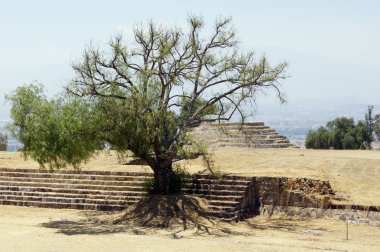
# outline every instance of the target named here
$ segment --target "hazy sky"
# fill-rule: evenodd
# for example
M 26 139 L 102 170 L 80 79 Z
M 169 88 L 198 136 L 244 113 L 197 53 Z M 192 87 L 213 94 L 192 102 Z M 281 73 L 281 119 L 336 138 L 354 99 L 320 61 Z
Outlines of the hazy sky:
M 302 100 L 315 99 L 347 98 L 368 104 L 379 103 L 380 83 L 378 75 L 380 68 L 380 1 L 351 0 L 302 0 L 222 1 L 196 1 L 147 1 L 94 1 L 51 1 L 6 1 L 0 0 L 0 105 L 3 106 L 4 94 L 22 84 L 37 80 L 46 85 L 50 93 L 58 92 L 62 86 L 70 80 L 72 73 L 69 63 L 79 57 L 86 44 L 92 41 L 97 44 L 106 43 L 110 35 L 123 31 L 129 34 L 135 25 L 151 20 L 167 25 L 175 25 L 185 27 L 188 14 L 195 14 L 204 16 L 207 25 L 211 25 L 217 16 L 231 16 L 244 49 L 256 50 L 260 56 L 263 52 L 275 63 L 285 60 L 289 63 L 288 73 L 292 76 L 283 83 L 290 103 L 295 103 Z M 0 111 L 0 120 L 7 113 L 4 107 Z

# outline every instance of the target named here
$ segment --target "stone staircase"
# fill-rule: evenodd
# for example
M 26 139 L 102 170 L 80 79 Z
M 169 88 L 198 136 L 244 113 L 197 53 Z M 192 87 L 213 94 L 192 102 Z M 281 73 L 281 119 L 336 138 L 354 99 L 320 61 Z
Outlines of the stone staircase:
M 182 191 L 186 194 L 192 194 L 207 200 L 208 204 L 207 215 L 220 218 L 224 220 L 231 220 L 240 216 L 242 209 L 246 209 L 246 200 L 252 181 L 251 177 L 230 176 L 226 176 L 219 178 L 209 175 L 194 175 L 191 182 Z
M 122 210 L 140 201 L 146 194 L 143 188 L 144 180 L 153 178 L 151 173 L 135 172 L 77 171 L 57 171 L 53 173 L 30 169 L 14 169 L 0 168 L 0 205 L 9 205 L 52 208 L 66 208 L 88 210 L 115 211 Z M 225 220 L 243 219 L 250 216 L 262 207 L 287 206 L 340 209 L 346 206 L 330 202 L 335 194 L 328 181 L 323 181 L 304 178 L 223 176 L 219 178 L 209 175 L 194 175 L 185 184 L 182 190 L 184 194 L 194 195 L 207 200 L 207 208 L 204 213 L 211 217 L 215 217 Z M 353 206 L 357 209 L 367 209 L 371 211 L 380 211 L 380 206 Z
M 144 180 L 152 178 L 152 173 L 126 172 L 82 171 L 80 173 L 73 171 L 57 171 L 53 173 L 29 169 L 12 169 L 0 168 L 0 204 L 5 205 L 12 205 L 34 207 L 59 208 L 64 208 L 90 210 L 115 211 L 124 209 L 130 205 L 136 203 L 143 198 L 146 194 L 143 188 Z M 183 189 L 184 194 L 190 194 L 201 197 L 206 199 L 208 203 L 208 208 L 205 213 L 206 215 L 226 219 L 231 219 L 235 217 L 236 213 L 239 209 L 241 201 L 250 182 L 250 178 L 236 177 L 230 177 L 223 179 L 218 179 L 205 175 L 198 175 L 189 180 Z
M 142 186 L 145 179 L 151 177 L 151 174 L 147 173 L 90 172 L 86 171 L 79 173 L 72 171 L 59 171 L 52 173 L 28 169 L 3 169 L 0 169 L 0 204 L 7 205 L 13 205 L 35 207 L 62 208 L 67 208 L 89 210 L 121 210 L 132 204 L 137 202 L 146 194 Z
M 267 126 L 265 126 L 263 122 L 255 122 L 253 123 L 245 123 L 242 125 L 239 123 L 225 123 L 221 124 L 207 123 L 203 123 L 199 126 L 193 129 L 193 133 L 198 139 L 206 141 L 208 144 L 221 147 L 226 146 L 243 147 L 266 148 L 299 148 L 294 145 L 284 136 L 280 135 L 273 129 Z

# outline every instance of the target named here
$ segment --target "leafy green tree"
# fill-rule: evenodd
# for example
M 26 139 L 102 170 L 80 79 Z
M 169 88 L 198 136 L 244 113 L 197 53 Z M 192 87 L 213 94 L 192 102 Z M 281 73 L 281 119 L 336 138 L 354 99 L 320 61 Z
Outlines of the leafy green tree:
M 373 141 L 373 133 L 370 132 L 373 131 L 368 129 L 368 124 L 364 121 L 358 121 L 358 123 L 356 124 L 353 137 L 355 138 L 358 145 L 358 148 L 365 149 L 371 149 L 371 144 Z
M 0 151 L 6 151 L 7 149 L 8 144 L 8 140 L 7 135 L 5 135 L 1 133 L 0 134 Z
M 316 146 L 316 139 L 317 135 L 316 131 L 310 130 L 307 135 L 305 141 L 305 147 L 308 149 L 317 149 Z
M 355 139 L 352 135 L 348 134 L 346 134 L 341 141 L 342 147 L 342 149 L 358 149 L 358 147 Z
M 365 121 L 359 121 L 356 125 L 352 118 L 339 117 L 327 123 L 325 127 L 321 127 L 316 131 L 310 131 L 306 137 L 305 146 L 306 148 L 323 149 L 327 149 L 331 148 L 338 149 L 368 149 L 369 147 L 368 143 L 372 142 L 370 137 L 367 125 Z
M 108 52 L 90 45 L 84 52 L 82 59 L 72 65 L 76 76 L 66 88 L 67 94 L 52 100 L 45 99 L 39 86 L 21 87 L 8 97 L 12 104 L 12 115 L 14 123 L 10 126 L 11 132 L 23 142 L 25 155 L 34 158 L 43 166 L 48 165 L 53 168 L 68 165 L 78 166 L 82 162 L 87 160 L 105 143 L 111 144 L 113 148 L 122 153 L 128 151 L 146 162 L 154 172 L 154 193 L 167 194 L 169 190 L 169 179 L 173 171 L 172 164 L 177 155 L 192 142 L 188 132 L 190 128 L 211 118 L 217 121 L 229 120 L 236 113 L 243 119 L 254 111 L 255 97 L 268 89 L 274 90 L 281 101 L 285 101 L 279 82 L 287 77 L 285 73 L 286 63 L 270 66 L 265 56 L 257 60 L 253 52 L 241 53 L 230 18 L 217 20 L 212 31 L 206 34 L 202 32 L 204 24 L 202 18 L 190 17 L 188 31 L 184 32 L 176 28 L 164 28 L 151 23 L 146 27 L 136 27 L 134 31 L 133 42 L 127 44 L 121 35 L 110 39 Z
M 330 136 L 328 145 L 334 148 L 335 149 L 343 149 L 343 145 L 342 141 L 349 130 L 354 128 L 355 127 L 355 123 L 353 119 L 354 118 L 339 117 L 327 123 L 326 127 L 330 132 Z
M 328 130 L 324 127 L 320 127 L 317 131 L 310 131 L 306 138 L 305 145 L 306 148 L 321 149 L 328 149 L 329 147 L 328 143 L 330 135 Z
M 65 167 L 67 163 L 77 168 L 81 162 L 86 161 L 92 156 L 95 150 L 99 150 L 103 147 L 103 143 L 99 138 L 97 133 L 98 127 L 104 121 L 98 117 L 103 115 L 91 104 L 88 101 L 71 97 L 60 98 L 53 100 L 48 100 L 43 94 L 43 90 L 41 85 L 32 85 L 20 87 L 11 95 L 7 97 L 12 103 L 11 113 L 13 121 L 9 128 L 11 134 L 17 137 L 23 144 L 23 152 L 25 157 L 30 156 L 35 160 L 44 168 L 46 164 L 52 169 L 55 167 Z

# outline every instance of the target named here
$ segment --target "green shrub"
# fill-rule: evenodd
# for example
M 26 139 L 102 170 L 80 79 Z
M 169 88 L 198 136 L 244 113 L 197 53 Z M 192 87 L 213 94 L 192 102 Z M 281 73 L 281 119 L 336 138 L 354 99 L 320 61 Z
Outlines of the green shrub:
M 149 178 L 145 179 L 143 183 L 143 187 L 145 192 L 150 193 L 153 191 L 154 185 L 154 179 L 152 178 Z
M 169 193 L 181 193 L 183 186 L 190 178 L 192 176 L 182 167 L 179 166 L 175 167 L 170 175 L 169 180 Z
M 183 167 L 178 166 L 173 169 L 173 170 L 169 176 L 169 193 L 175 194 L 180 193 L 185 183 L 189 180 L 190 180 L 191 176 Z M 154 188 L 154 178 L 148 178 L 144 180 L 143 185 L 144 191 L 148 193 L 152 193 Z
M 336 149 L 356 149 L 363 148 L 365 149 L 370 147 L 371 137 L 368 132 L 368 128 L 364 121 L 358 121 L 356 125 L 353 118 L 340 117 L 327 123 L 325 127 L 321 127 L 316 131 L 309 131 L 308 135 L 306 136 L 305 145 L 306 148 L 320 149 L 327 149 L 331 148 Z

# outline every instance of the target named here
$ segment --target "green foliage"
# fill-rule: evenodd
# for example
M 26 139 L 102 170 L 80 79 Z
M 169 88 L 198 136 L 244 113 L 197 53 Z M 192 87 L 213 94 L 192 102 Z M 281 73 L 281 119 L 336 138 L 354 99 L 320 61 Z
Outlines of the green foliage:
M 30 85 L 17 88 L 15 92 L 6 97 L 12 104 L 11 115 L 13 119 L 13 123 L 7 126 L 11 134 L 18 138 L 24 145 L 23 153 L 25 157 L 30 157 L 37 161 L 43 169 L 47 164 L 49 168 L 58 167 L 56 168 L 65 167 L 67 164 L 77 168 L 80 163 L 89 159 L 96 150 L 102 149 L 103 145 L 97 134 L 97 128 L 100 122 L 99 114 L 97 112 L 97 108 L 93 106 L 85 100 L 78 99 L 74 97 L 64 97 L 53 100 L 47 100 L 43 93 L 42 85 Z
M 143 183 L 143 187 L 144 191 L 148 193 L 152 193 L 154 186 L 154 179 L 152 178 L 149 178 L 145 179 Z
M 321 127 L 316 131 L 310 131 L 308 134 L 306 138 L 305 145 L 306 148 L 323 149 L 328 149 L 329 147 L 328 143 L 329 139 L 329 132 L 326 128 L 322 127 Z
M 360 121 L 355 125 L 354 119 L 350 118 L 340 117 L 327 123 L 326 127 L 321 127 L 316 131 L 310 131 L 306 137 L 305 146 L 306 148 L 321 149 L 327 149 L 331 148 L 336 149 L 350 149 L 369 148 L 372 139 L 369 134 L 368 128 L 366 122 Z
M 355 125 L 353 118 L 339 117 L 327 123 L 326 128 L 330 131 L 330 135 L 328 143 L 329 146 L 335 149 L 344 149 L 342 143 L 343 139 L 350 129 L 354 129 Z
M 0 151 L 6 151 L 7 149 L 8 144 L 8 140 L 7 135 L 2 135 L 4 134 L 0 133 Z
M 183 186 L 191 177 L 191 175 L 187 172 L 185 168 L 178 165 L 174 167 L 169 177 L 169 193 L 181 193 Z
M 190 173 L 187 172 L 185 168 L 180 166 L 181 165 L 175 165 L 169 176 L 169 193 L 176 194 L 181 193 L 181 191 L 185 183 L 189 181 L 191 177 Z M 144 180 L 143 185 L 144 191 L 148 193 L 152 193 L 154 188 L 154 178 L 149 178 Z

